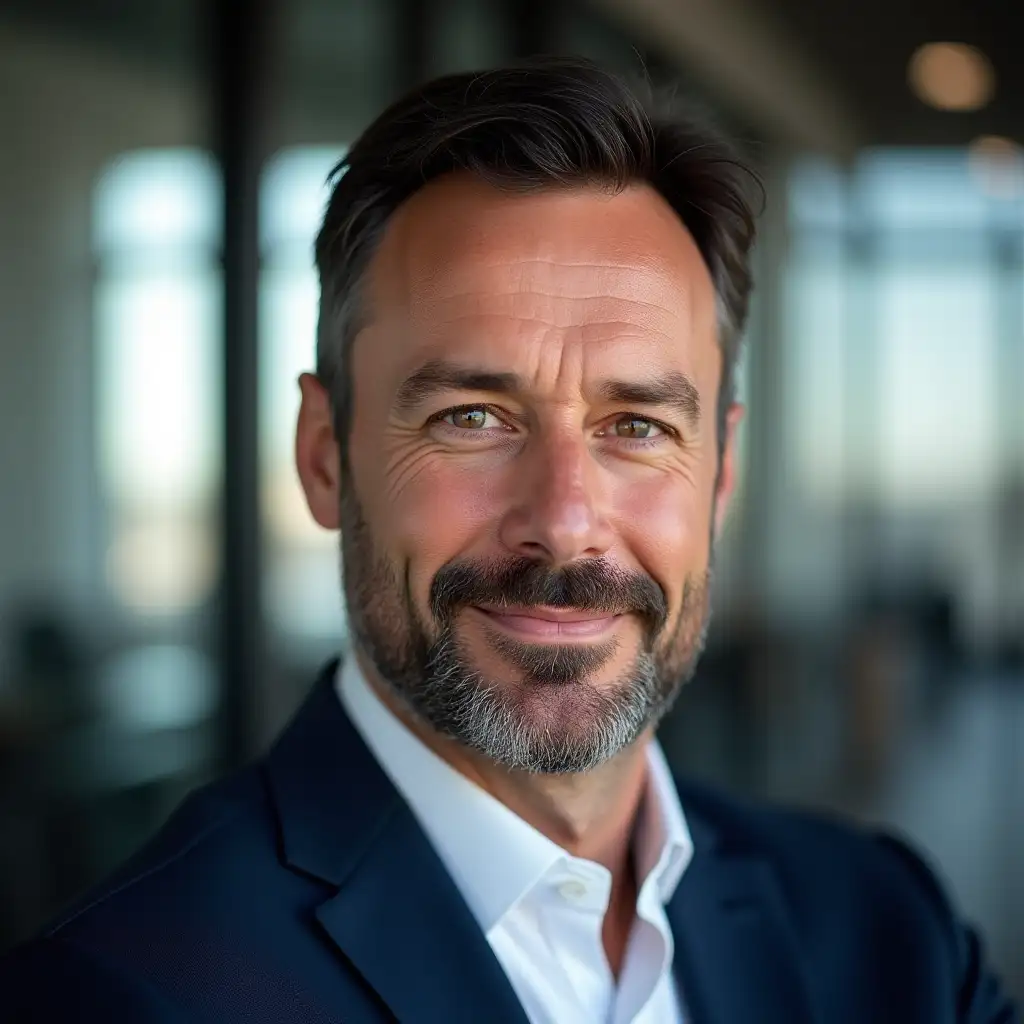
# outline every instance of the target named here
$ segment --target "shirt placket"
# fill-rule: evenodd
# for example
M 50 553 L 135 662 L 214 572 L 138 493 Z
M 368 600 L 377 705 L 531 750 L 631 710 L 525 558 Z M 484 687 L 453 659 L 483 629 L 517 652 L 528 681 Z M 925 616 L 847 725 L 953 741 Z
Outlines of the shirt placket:
M 602 923 L 609 896 L 609 881 L 597 865 L 571 864 L 552 873 L 545 888 L 541 917 L 548 940 L 568 990 L 579 1009 L 578 1020 L 589 1022 L 607 1021 L 614 1001 L 614 980 L 608 967 L 601 936 Z

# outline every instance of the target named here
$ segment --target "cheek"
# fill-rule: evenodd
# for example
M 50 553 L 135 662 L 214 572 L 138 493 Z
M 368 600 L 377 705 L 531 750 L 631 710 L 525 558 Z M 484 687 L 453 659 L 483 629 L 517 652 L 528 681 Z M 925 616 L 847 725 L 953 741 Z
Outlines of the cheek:
M 707 564 L 711 526 L 710 498 L 690 480 L 681 479 L 659 479 L 622 489 L 618 497 L 617 506 L 621 534 L 626 546 L 646 571 L 665 587 L 670 595 L 677 592 L 686 578 L 695 572 L 702 572 Z
M 385 530 L 380 539 L 388 545 L 390 555 L 402 566 L 408 565 L 413 595 L 417 603 L 426 604 L 434 575 L 441 567 L 479 547 L 478 540 L 493 535 L 498 515 L 496 488 L 488 485 L 486 475 L 461 471 L 438 460 L 400 488 L 392 490 L 381 503 Z

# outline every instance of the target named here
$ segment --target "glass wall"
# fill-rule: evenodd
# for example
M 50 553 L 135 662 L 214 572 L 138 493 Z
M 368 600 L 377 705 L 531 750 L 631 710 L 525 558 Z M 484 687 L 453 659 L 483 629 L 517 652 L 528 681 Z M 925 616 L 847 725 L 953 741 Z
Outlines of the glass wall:
M 787 443 L 796 469 L 794 502 L 818 528 L 843 531 L 842 544 L 834 548 L 849 594 L 919 587 L 946 591 L 953 601 L 957 627 L 976 654 L 1000 645 L 1000 567 L 1006 556 L 991 516 L 1008 481 L 1019 471 L 1019 443 L 1008 443 L 1017 424 L 1002 378 L 1011 368 L 1021 335 L 1020 307 L 1024 284 L 1014 272 L 1023 224 L 1021 196 L 989 189 L 967 151 L 888 151 L 866 152 L 848 174 L 811 159 L 797 164 L 790 184 L 791 238 L 786 287 L 787 360 L 792 400 L 786 407 Z
M 211 157 L 200 150 L 153 150 L 122 154 L 102 174 L 94 192 L 93 230 L 96 265 L 94 338 L 97 415 L 97 458 L 106 535 L 105 578 L 112 597 L 124 611 L 140 616 L 177 616 L 201 607 L 212 599 L 218 572 L 215 509 L 220 468 L 220 276 L 217 266 L 221 224 L 219 175 Z

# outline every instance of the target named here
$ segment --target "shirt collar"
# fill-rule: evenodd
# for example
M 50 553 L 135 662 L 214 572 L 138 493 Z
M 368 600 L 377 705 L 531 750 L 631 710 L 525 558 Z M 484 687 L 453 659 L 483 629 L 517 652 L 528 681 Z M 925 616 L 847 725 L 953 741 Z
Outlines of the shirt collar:
M 573 858 L 565 851 L 430 750 L 380 700 L 363 676 L 353 655 L 343 659 L 336 678 L 336 691 L 348 716 L 423 828 L 486 935 L 555 865 Z M 670 899 L 693 853 L 693 846 L 671 775 L 659 746 L 653 742 L 648 747 L 648 781 L 634 842 L 638 881 L 653 880 L 662 904 Z
M 656 886 L 660 902 L 665 905 L 672 897 L 682 876 L 693 857 L 694 846 L 673 779 L 663 752 L 656 740 L 648 744 L 648 770 L 647 787 L 637 824 L 634 840 L 636 872 L 640 886 L 650 877 Z

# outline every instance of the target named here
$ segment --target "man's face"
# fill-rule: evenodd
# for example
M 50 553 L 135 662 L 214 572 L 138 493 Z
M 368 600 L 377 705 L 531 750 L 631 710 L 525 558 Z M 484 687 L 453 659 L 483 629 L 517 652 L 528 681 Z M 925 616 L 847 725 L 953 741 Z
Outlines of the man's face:
M 733 411 L 720 472 L 715 413 L 721 366 L 712 282 L 694 242 L 671 208 L 651 189 L 637 186 L 615 195 L 588 189 L 509 194 L 462 173 L 431 182 L 393 216 L 370 267 L 365 294 L 369 324 L 355 341 L 351 364 L 353 407 L 347 473 L 339 474 L 326 396 L 312 378 L 305 378 L 297 448 L 300 474 L 314 515 L 322 525 L 342 528 L 345 586 L 352 633 L 381 678 L 429 725 L 507 766 L 547 772 L 585 771 L 632 743 L 659 718 L 696 663 L 706 626 L 712 537 L 732 486 Z

